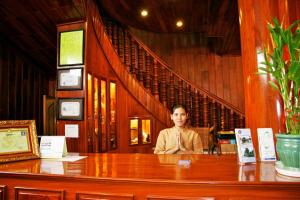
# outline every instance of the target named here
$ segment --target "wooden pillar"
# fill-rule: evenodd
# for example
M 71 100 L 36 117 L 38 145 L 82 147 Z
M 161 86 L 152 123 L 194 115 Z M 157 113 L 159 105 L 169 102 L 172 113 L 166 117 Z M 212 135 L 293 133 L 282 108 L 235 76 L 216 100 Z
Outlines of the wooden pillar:
M 179 104 L 183 104 L 183 81 L 184 80 L 180 79 L 178 81 L 178 102 Z
M 251 129 L 255 150 L 258 156 L 257 128 L 262 127 L 269 127 L 273 128 L 273 132 L 276 133 L 280 131 L 284 131 L 284 127 L 282 124 L 280 119 L 282 114 L 281 102 L 277 92 L 270 87 L 268 83 L 268 77 L 257 75 L 257 67 L 262 60 L 263 56 L 260 52 L 270 42 L 269 35 L 267 28 L 267 22 L 272 20 L 273 17 L 280 17 L 288 10 L 281 7 L 288 5 L 287 0 L 283 0 L 287 3 L 282 3 L 281 0 L 238 0 L 240 25 L 241 45 L 242 60 L 244 81 L 245 105 L 245 109 L 246 127 Z M 280 10 L 280 16 L 279 15 L 278 10 Z M 287 17 L 289 13 L 285 13 Z
M 156 99 L 159 100 L 158 84 L 158 65 L 157 60 L 154 60 L 154 73 L 153 77 L 154 75 L 153 86 L 153 94 Z
M 205 95 L 204 94 L 203 101 L 203 125 L 204 127 L 208 127 L 208 121 L 209 109 L 209 105 L 208 107 L 209 101 L 207 100 L 209 100 L 207 96 Z
M 194 105 L 193 109 L 194 115 L 194 124 L 192 124 L 196 127 L 200 126 L 199 125 L 199 123 L 200 119 L 199 121 L 200 116 L 199 111 L 199 92 L 196 90 L 195 89 L 194 96 L 194 103 L 193 101 Z
M 119 57 L 122 63 L 126 63 L 123 61 L 125 60 L 124 45 L 125 47 L 124 33 L 123 29 L 120 27 L 118 27 L 118 36 L 119 52 Z
M 131 72 L 134 78 L 136 78 L 136 72 L 137 74 L 136 69 L 136 57 L 137 59 L 136 52 L 136 46 L 135 42 L 133 38 L 131 38 Z
M 238 121 L 239 119 L 239 127 L 245 127 L 245 120 L 244 122 L 245 118 L 244 120 L 243 116 L 240 115 Z
M 144 51 L 140 45 L 138 47 L 138 62 L 137 67 L 138 65 L 137 71 L 137 75 L 139 82 L 143 83 L 143 79 L 144 79 L 143 75 L 144 65 L 144 55 L 143 57 Z
M 233 110 L 230 110 L 229 126 L 229 130 L 234 130 L 235 126 L 234 121 L 234 114 Z
M 115 50 L 118 55 L 119 55 L 119 45 L 118 30 L 118 25 L 114 23 L 113 26 L 113 45 Z
M 166 68 L 164 67 L 162 67 L 161 76 L 161 89 L 160 91 L 161 101 L 165 107 L 166 105 L 167 107 L 167 99 L 166 84 Z
M 224 105 L 221 105 L 221 130 L 224 131 L 225 131 L 225 109 Z
M 215 132 L 217 129 L 217 116 L 218 118 L 217 109 L 217 105 L 216 105 L 217 103 L 213 100 L 211 109 L 212 117 L 212 124 L 214 127 Z
M 191 86 L 188 84 L 186 87 L 186 107 L 188 111 L 188 113 L 192 114 L 191 113 Z
M 150 58 L 151 60 L 150 54 L 149 56 L 148 52 L 146 52 L 146 59 L 145 57 L 146 61 L 146 78 L 145 83 L 145 87 L 149 92 L 151 89 L 151 73 L 150 68 L 151 62 Z
M 221 129 L 221 104 L 217 102 L 215 102 L 216 116 L 216 128 L 215 126 L 216 131 L 222 130 Z
M 175 85 L 174 76 L 172 72 L 170 73 L 169 82 L 169 106 L 171 109 L 174 105 L 175 101 Z
M 124 44 L 125 42 L 124 47 L 125 45 L 124 50 L 124 62 L 126 66 L 127 71 L 130 72 L 130 48 L 129 50 L 130 46 L 130 40 L 127 30 L 125 30 L 124 33 Z
M 112 22 L 110 21 L 108 21 L 106 27 L 108 28 L 106 30 L 109 38 L 112 44 L 113 33 Z

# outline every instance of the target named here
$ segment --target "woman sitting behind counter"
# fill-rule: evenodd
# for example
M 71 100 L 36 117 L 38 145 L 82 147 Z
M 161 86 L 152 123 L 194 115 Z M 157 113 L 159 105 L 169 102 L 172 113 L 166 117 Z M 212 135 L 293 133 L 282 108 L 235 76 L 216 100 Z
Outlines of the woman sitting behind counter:
M 188 117 L 187 109 L 182 105 L 176 105 L 172 107 L 171 119 L 174 123 L 173 127 L 162 130 L 159 134 L 154 152 L 156 154 L 203 154 L 203 148 L 201 140 L 200 135 L 193 130 L 188 128 L 186 124 Z

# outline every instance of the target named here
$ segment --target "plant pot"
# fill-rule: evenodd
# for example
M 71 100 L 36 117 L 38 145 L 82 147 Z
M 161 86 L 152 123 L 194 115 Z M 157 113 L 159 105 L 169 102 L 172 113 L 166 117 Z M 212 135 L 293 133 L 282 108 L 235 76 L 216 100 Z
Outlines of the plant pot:
M 279 157 L 280 162 L 279 160 L 276 164 L 276 170 L 280 173 L 291 176 L 300 176 L 300 135 L 298 135 L 276 134 L 277 141 L 276 146 L 276 150 Z

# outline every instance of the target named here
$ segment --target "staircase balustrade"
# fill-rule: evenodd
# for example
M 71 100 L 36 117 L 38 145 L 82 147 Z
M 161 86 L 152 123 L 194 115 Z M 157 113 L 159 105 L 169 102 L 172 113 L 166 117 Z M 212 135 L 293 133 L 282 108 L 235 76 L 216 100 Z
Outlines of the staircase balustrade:
M 106 32 L 112 43 L 115 50 L 119 55 L 121 60 L 129 73 L 131 73 L 134 78 L 136 78 L 145 89 L 151 92 L 153 96 L 169 109 L 175 104 L 185 104 L 191 117 L 191 125 L 198 127 L 206 127 L 215 126 L 215 131 L 224 130 L 232 130 L 235 128 L 240 128 L 245 126 L 244 114 L 235 107 L 207 91 L 197 87 L 176 73 L 163 61 L 153 52 L 140 41 L 131 34 L 115 22 L 108 20 L 104 20 Z

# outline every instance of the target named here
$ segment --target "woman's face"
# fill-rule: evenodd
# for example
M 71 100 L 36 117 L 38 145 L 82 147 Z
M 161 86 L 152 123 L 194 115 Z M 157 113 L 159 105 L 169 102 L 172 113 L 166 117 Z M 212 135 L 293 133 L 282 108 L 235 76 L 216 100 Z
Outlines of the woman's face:
M 180 107 L 178 108 L 176 108 L 171 116 L 171 118 L 174 123 L 176 127 L 184 127 L 186 122 L 188 118 L 188 114 L 186 113 L 185 109 L 184 109 Z

